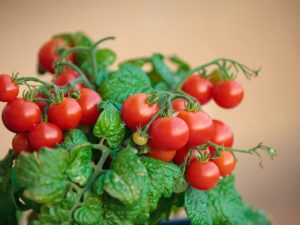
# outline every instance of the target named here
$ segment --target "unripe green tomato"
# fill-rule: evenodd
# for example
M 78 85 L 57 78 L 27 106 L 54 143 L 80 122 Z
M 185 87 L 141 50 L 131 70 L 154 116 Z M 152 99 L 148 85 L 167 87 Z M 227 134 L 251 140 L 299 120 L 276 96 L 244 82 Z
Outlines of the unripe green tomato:
M 144 136 L 142 136 L 138 133 L 140 132 L 134 132 L 133 136 L 133 140 L 135 144 L 142 146 L 146 144 L 148 140 L 148 137 Z

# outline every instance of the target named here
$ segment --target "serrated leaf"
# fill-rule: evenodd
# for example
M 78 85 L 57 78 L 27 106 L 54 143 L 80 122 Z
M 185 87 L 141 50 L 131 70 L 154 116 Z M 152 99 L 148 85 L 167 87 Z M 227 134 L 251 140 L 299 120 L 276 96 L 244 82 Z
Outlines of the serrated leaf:
M 98 225 L 102 219 L 102 203 L 100 199 L 96 196 L 94 195 L 93 195 L 86 197 L 83 204 L 80 208 L 76 209 L 74 213 L 74 218 L 75 222 L 79 225 Z
M 12 167 L 13 163 L 14 155 L 12 151 L 10 151 L 4 159 L 0 161 L 0 212 L 1 224 L 17 225 L 18 224 L 16 214 L 16 208 L 14 204 L 13 196 L 12 175 Z
M 246 217 L 248 221 L 248 225 L 271 225 L 271 223 L 268 218 L 266 214 L 261 210 L 252 208 L 253 207 L 246 206 L 245 209 L 245 217 Z
M 66 171 L 67 176 L 68 175 L 69 179 L 76 183 L 77 183 L 82 186 L 84 186 L 92 175 L 92 162 L 91 164 L 92 156 L 92 150 L 90 146 L 85 146 L 83 147 L 79 145 L 78 146 L 71 149 L 70 154 L 71 159 Z
M 20 185 L 25 188 L 24 195 L 27 198 L 36 202 L 46 204 L 50 204 L 62 198 L 65 194 L 68 186 L 67 179 L 65 172 L 66 171 L 69 159 L 69 155 L 67 151 L 63 149 L 50 149 L 43 148 L 39 152 L 32 154 L 20 154 L 16 163 L 16 176 L 18 180 Z
M 70 225 L 72 220 L 71 209 L 75 203 L 77 199 L 77 196 L 75 192 L 69 191 L 65 197 L 61 200 L 60 201 L 55 203 L 51 206 L 50 207 L 43 205 L 40 210 L 40 213 L 37 218 L 29 223 L 31 225 L 56 225 L 60 224 L 65 225 Z
M 175 84 L 174 74 L 172 72 L 167 66 L 164 61 L 164 59 L 162 55 L 158 54 L 154 54 L 152 57 L 152 59 L 153 67 L 156 72 L 161 78 L 168 86 L 170 88 L 172 88 Z
M 70 150 L 75 146 L 79 144 L 87 143 L 88 142 L 86 137 L 82 131 L 78 129 L 73 129 L 66 132 L 66 134 L 64 136 L 64 141 L 60 144 L 60 148 L 61 147 L 65 149 Z
M 189 187 L 185 193 L 185 206 L 191 225 L 212 225 L 213 223 L 208 207 L 208 199 L 206 193 Z
M 123 138 L 125 134 L 125 125 L 122 120 L 120 115 L 117 111 L 113 104 L 109 103 L 103 103 L 102 105 L 104 109 L 103 110 L 100 115 L 93 129 L 93 133 L 96 137 L 105 139 L 110 147 L 115 147 L 119 145 L 123 139 Z
M 104 68 L 110 66 L 115 62 L 116 58 L 116 53 L 110 49 L 101 49 L 96 51 L 96 56 L 97 64 L 102 67 Z
M 93 192 L 97 194 L 98 195 L 102 195 L 104 192 L 104 177 L 105 179 L 104 175 L 99 176 L 94 182 L 93 185 Z
M 118 70 L 108 75 L 107 79 L 100 85 L 99 92 L 103 98 L 116 101 L 122 103 L 131 95 L 137 93 L 146 92 L 150 92 L 154 89 L 151 88 L 151 83 L 148 77 L 139 67 L 132 65 L 127 65 L 123 66 Z
M 159 200 L 162 196 L 166 198 L 168 198 L 172 195 L 176 180 L 180 178 L 182 175 L 180 168 L 174 164 L 162 162 L 162 161 L 149 157 L 142 157 L 142 159 L 141 159 L 143 163 L 147 169 L 149 175 L 150 181 L 150 186 L 149 201 L 150 209 L 151 211 L 155 209 Z
M 118 153 L 118 154 L 111 164 L 111 170 L 107 172 L 104 176 L 104 180 L 103 184 L 104 186 L 104 190 L 111 196 L 117 199 L 123 203 L 127 205 L 131 205 L 137 203 L 140 199 L 141 195 L 149 190 L 147 185 L 149 181 L 147 171 L 145 167 L 136 154 L 135 149 L 131 148 L 126 148 Z

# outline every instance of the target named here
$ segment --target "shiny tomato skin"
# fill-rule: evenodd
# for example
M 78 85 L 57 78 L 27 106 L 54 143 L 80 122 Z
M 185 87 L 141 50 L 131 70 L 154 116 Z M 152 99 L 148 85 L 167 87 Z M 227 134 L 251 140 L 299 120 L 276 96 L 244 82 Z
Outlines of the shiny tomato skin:
M 57 126 L 54 124 L 46 122 L 41 122 L 35 126 L 29 134 L 29 142 L 32 147 L 35 151 L 38 150 L 43 147 L 47 147 L 52 148 L 56 146 L 54 145 L 61 143 L 63 140 L 63 133 L 61 129 Z
M 151 125 L 149 131 L 150 141 L 149 145 L 156 148 L 163 150 L 170 151 L 176 151 L 184 147 L 186 144 L 189 138 L 189 129 L 186 123 L 181 119 L 177 117 L 163 117 L 155 120 Z
M 40 121 L 41 113 L 41 111 L 39 107 L 36 103 L 29 101 L 27 101 L 21 98 L 18 98 L 14 100 L 6 104 L 6 105 L 2 112 L 2 118 L 3 122 L 7 129 L 13 132 L 17 133 L 26 132 L 30 130 L 34 125 Z
M 122 120 L 125 122 L 126 126 L 130 128 L 135 130 L 139 127 L 145 126 L 159 110 L 159 105 L 157 104 L 150 105 L 146 100 L 148 96 L 144 93 L 139 93 L 131 96 L 126 99 L 122 106 L 121 111 Z
M 243 87 L 236 81 L 232 80 L 228 80 L 220 82 L 214 86 L 212 94 L 213 98 L 217 105 L 221 106 L 220 107 L 228 109 L 233 108 L 239 105 L 243 99 L 244 93 Z
M 32 152 L 33 150 L 29 143 L 28 136 L 28 134 L 26 133 L 19 133 L 15 135 L 12 141 L 12 145 L 14 152 L 18 154 L 22 152 Z
M 219 169 L 215 163 L 210 161 L 205 162 L 201 162 L 197 160 L 193 160 L 187 170 L 186 175 L 187 182 L 194 188 L 200 190 L 209 190 L 216 186 L 218 183 L 220 175 Z
M 67 130 L 75 128 L 79 125 L 82 118 L 82 110 L 78 102 L 72 98 L 64 97 L 63 101 L 59 103 L 51 103 L 51 104 L 48 110 L 48 118 L 50 122 L 56 125 L 60 128 L 64 130 Z
M 53 73 L 54 73 L 54 69 L 53 65 L 54 61 L 58 59 L 59 57 L 57 50 L 60 47 L 65 47 L 67 44 L 64 40 L 60 39 L 51 39 L 42 45 L 40 49 L 38 54 L 39 64 L 42 69 L 48 72 Z M 74 55 L 70 55 L 69 59 L 72 63 L 74 60 Z
M 179 117 L 185 121 L 189 128 L 189 139 L 187 145 L 188 146 L 194 146 L 201 145 L 208 141 L 213 135 L 214 129 L 213 122 L 209 115 L 201 110 L 194 112 L 184 110 L 179 112 L 178 117 Z
M 153 148 L 148 154 L 147 152 L 147 156 L 158 159 L 167 163 L 171 161 L 175 155 L 176 153 L 176 151 L 169 151 L 161 150 Z
M 224 150 L 226 151 L 222 151 L 220 157 L 216 158 L 212 158 L 211 161 L 215 163 L 218 166 L 220 173 L 221 176 L 226 176 L 230 175 L 233 171 L 235 167 L 236 163 L 236 160 L 233 155 L 232 152 L 228 151 Z
M 66 70 L 66 71 L 62 73 L 57 75 L 55 79 L 54 78 L 53 83 L 57 85 L 58 86 L 63 86 L 67 85 L 70 81 L 77 79 L 79 76 L 77 72 L 73 70 Z M 81 83 L 76 83 L 75 85 L 77 89 L 80 89 L 84 87 L 85 86 Z
M 99 112 L 97 106 L 102 100 L 101 96 L 95 91 L 87 88 L 83 88 L 81 89 L 80 90 L 80 98 L 76 100 L 79 104 L 82 110 L 82 117 L 80 123 L 82 125 L 94 125 L 96 122 L 98 118 L 100 113 Z
M 10 76 L 6 74 L 0 74 L 0 101 L 3 102 L 8 102 L 14 100 L 18 96 L 19 90 L 19 86 L 12 80 L 11 76 Z
M 211 100 L 212 96 L 213 85 L 211 81 L 198 75 L 191 75 L 184 83 L 182 87 L 182 90 L 188 94 L 195 98 L 203 105 L 207 103 Z
M 172 106 L 173 110 L 178 112 L 184 110 L 186 105 L 188 104 L 187 100 L 186 100 L 182 98 L 179 98 L 172 101 Z
M 219 120 L 213 120 L 214 128 L 214 134 L 210 140 L 212 142 L 217 145 L 220 145 L 226 147 L 231 147 L 233 146 L 234 138 L 233 132 L 229 126 L 223 122 Z M 214 151 L 214 148 L 211 146 L 209 146 L 210 150 Z

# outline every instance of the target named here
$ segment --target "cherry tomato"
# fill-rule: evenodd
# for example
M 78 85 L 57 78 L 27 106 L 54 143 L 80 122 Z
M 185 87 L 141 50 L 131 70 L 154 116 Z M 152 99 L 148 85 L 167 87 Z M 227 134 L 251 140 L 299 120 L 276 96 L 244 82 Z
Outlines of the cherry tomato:
M 48 111 L 48 118 L 50 122 L 55 124 L 56 125 L 60 128 L 65 130 L 72 129 L 78 126 L 82 118 L 82 110 L 80 106 L 77 101 L 71 98 L 65 97 L 62 102 L 58 103 L 52 103 L 49 108 Z
M 174 111 L 179 111 L 177 112 L 184 110 L 186 105 L 188 104 L 187 100 L 186 100 L 182 98 L 177 98 L 179 99 L 175 99 L 173 102 L 172 100 L 172 107 Z
M 132 138 L 135 144 L 142 146 L 146 144 L 148 140 L 148 137 L 140 135 L 139 132 L 135 132 L 134 131 L 133 136 Z
M 219 83 L 214 86 L 212 94 L 214 100 L 220 107 L 227 108 L 233 108 L 240 104 L 243 99 L 244 93 L 242 86 L 237 82 L 233 80 L 227 80 Z
M 209 140 L 217 145 L 222 145 L 225 147 L 232 147 L 234 139 L 233 133 L 230 127 L 226 124 L 218 120 L 213 120 L 214 128 L 214 136 Z M 214 148 L 211 146 L 209 146 L 210 150 L 214 151 Z
M 0 74 L 0 101 L 3 102 L 8 102 L 14 100 L 18 95 L 19 91 L 19 87 L 12 79 L 9 75 L 5 74 Z
M 139 93 L 133 95 L 126 99 L 122 106 L 121 113 L 122 119 L 129 128 L 133 129 L 137 129 L 138 127 L 145 126 L 159 110 L 159 105 L 157 104 L 150 105 L 147 101 L 147 95 L 144 93 Z
M 147 152 L 147 156 L 158 159 L 167 163 L 171 161 L 172 160 L 176 153 L 176 151 L 168 151 L 156 149 L 154 148 L 155 149 L 151 149 L 151 150 L 148 154 Z
M 198 75 L 191 75 L 184 83 L 182 87 L 182 90 L 193 97 L 197 99 L 202 105 L 207 103 L 208 102 L 209 102 L 212 97 L 212 93 L 213 85 L 211 81 Z
M 219 69 L 217 69 L 213 71 L 209 74 L 208 79 L 214 84 L 216 84 L 224 80 L 224 76 L 223 72 Z
M 192 161 L 188 169 L 187 168 L 186 177 L 187 181 L 193 188 L 201 190 L 207 190 L 211 189 L 216 186 L 219 180 L 220 174 L 219 170 L 217 166 L 214 162 L 210 161 L 205 162 L 201 162 L 197 160 L 193 160 L 195 161 Z
M 159 118 L 154 121 L 151 125 L 149 131 L 150 141 L 149 145 L 159 149 L 162 150 L 171 151 L 175 151 L 180 149 L 185 146 L 189 138 L 189 129 L 186 123 L 181 119 L 177 117 L 162 117 L 164 118 Z
M 66 70 L 66 71 L 58 75 L 57 76 L 52 82 L 58 86 L 63 86 L 67 85 L 70 81 L 77 79 L 79 76 L 77 72 L 73 70 Z M 80 89 L 84 87 L 82 83 L 76 83 L 75 85 L 77 89 Z
M 33 151 L 29 143 L 28 136 L 28 134 L 26 133 L 19 133 L 15 135 L 12 141 L 12 146 L 14 151 L 18 154 L 22 152 L 31 152 Z
M 42 69 L 51 73 L 54 73 L 54 69 L 53 65 L 54 61 L 58 59 L 59 57 L 57 50 L 60 47 L 65 47 L 67 44 L 64 40 L 60 39 L 52 39 L 48 41 L 40 48 L 38 56 L 39 60 L 39 65 Z M 69 59 L 72 63 L 74 60 L 74 56 L 73 54 L 69 56 Z
M 47 147 L 51 148 L 56 146 L 54 145 L 61 143 L 63 140 L 63 133 L 61 129 L 57 126 L 54 124 L 46 122 L 41 122 L 35 126 L 29 134 L 29 142 L 32 147 L 34 150 L 38 150 L 43 147 Z
M 2 112 L 2 118 L 3 122 L 7 129 L 13 132 L 19 133 L 29 131 L 33 126 L 35 124 L 39 122 L 41 115 L 41 111 L 37 104 L 33 102 L 29 101 L 27 101 L 21 98 L 17 98 L 6 105 Z
M 235 167 L 236 163 L 236 160 L 233 155 L 232 152 L 228 151 L 222 151 L 220 157 L 216 158 L 212 158 L 211 161 L 215 163 L 218 166 L 220 173 L 221 176 L 226 176 L 230 175 L 233 171 Z
M 213 123 L 212 119 L 209 116 L 209 115 L 202 111 L 190 112 L 192 111 L 182 110 L 184 111 L 180 111 L 178 117 L 179 117 L 185 121 L 189 128 L 189 139 L 187 145 L 190 146 L 195 146 L 203 144 L 209 140 L 213 135 L 214 130 Z
M 76 100 L 79 104 L 82 110 L 82 118 L 80 122 L 81 125 L 94 125 L 96 122 L 98 118 L 100 113 L 99 112 L 97 106 L 102 100 L 101 96 L 95 91 L 87 88 L 83 88 L 81 89 L 80 90 L 80 98 Z

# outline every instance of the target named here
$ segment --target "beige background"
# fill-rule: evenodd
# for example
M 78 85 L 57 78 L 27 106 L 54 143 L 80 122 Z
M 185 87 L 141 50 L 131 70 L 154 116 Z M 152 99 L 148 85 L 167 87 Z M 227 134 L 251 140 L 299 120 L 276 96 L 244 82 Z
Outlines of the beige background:
M 40 45 L 52 35 L 58 32 L 84 30 L 95 39 L 114 34 L 118 40 L 106 44 L 117 51 L 120 60 L 130 57 L 147 55 L 156 51 L 168 54 L 176 53 L 189 61 L 195 66 L 221 56 L 235 58 L 252 67 L 263 66 L 261 77 L 249 82 L 244 77 L 238 78 L 244 86 L 246 93 L 245 99 L 241 106 L 234 110 L 221 110 L 212 102 L 205 108 L 213 117 L 222 119 L 230 124 L 235 132 L 235 146 L 243 148 L 251 147 L 261 140 L 279 149 L 278 158 L 273 162 L 267 159 L 264 161 L 265 167 L 262 171 L 258 166 L 258 160 L 253 156 L 239 155 L 239 163 L 237 169 L 237 184 L 246 201 L 256 206 L 265 208 L 272 216 L 276 224 L 299 224 L 300 200 L 299 160 L 300 156 L 299 142 L 300 124 L 299 90 L 300 78 L 299 70 L 300 56 L 300 2 L 291 0 L 258 0 L 244 1 L 240 0 L 212 1 L 197 0 L 191 1 L 164 0 L 140 1 L 122 0 L 100 1 L 85 1 L 0 0 L 0 71 L 7 73 L 17 71 L 25 75 L 35 75 L 36 54 Z M 10 146 L 12 134 L 7 132 L 0 121 L 1 158 Z

